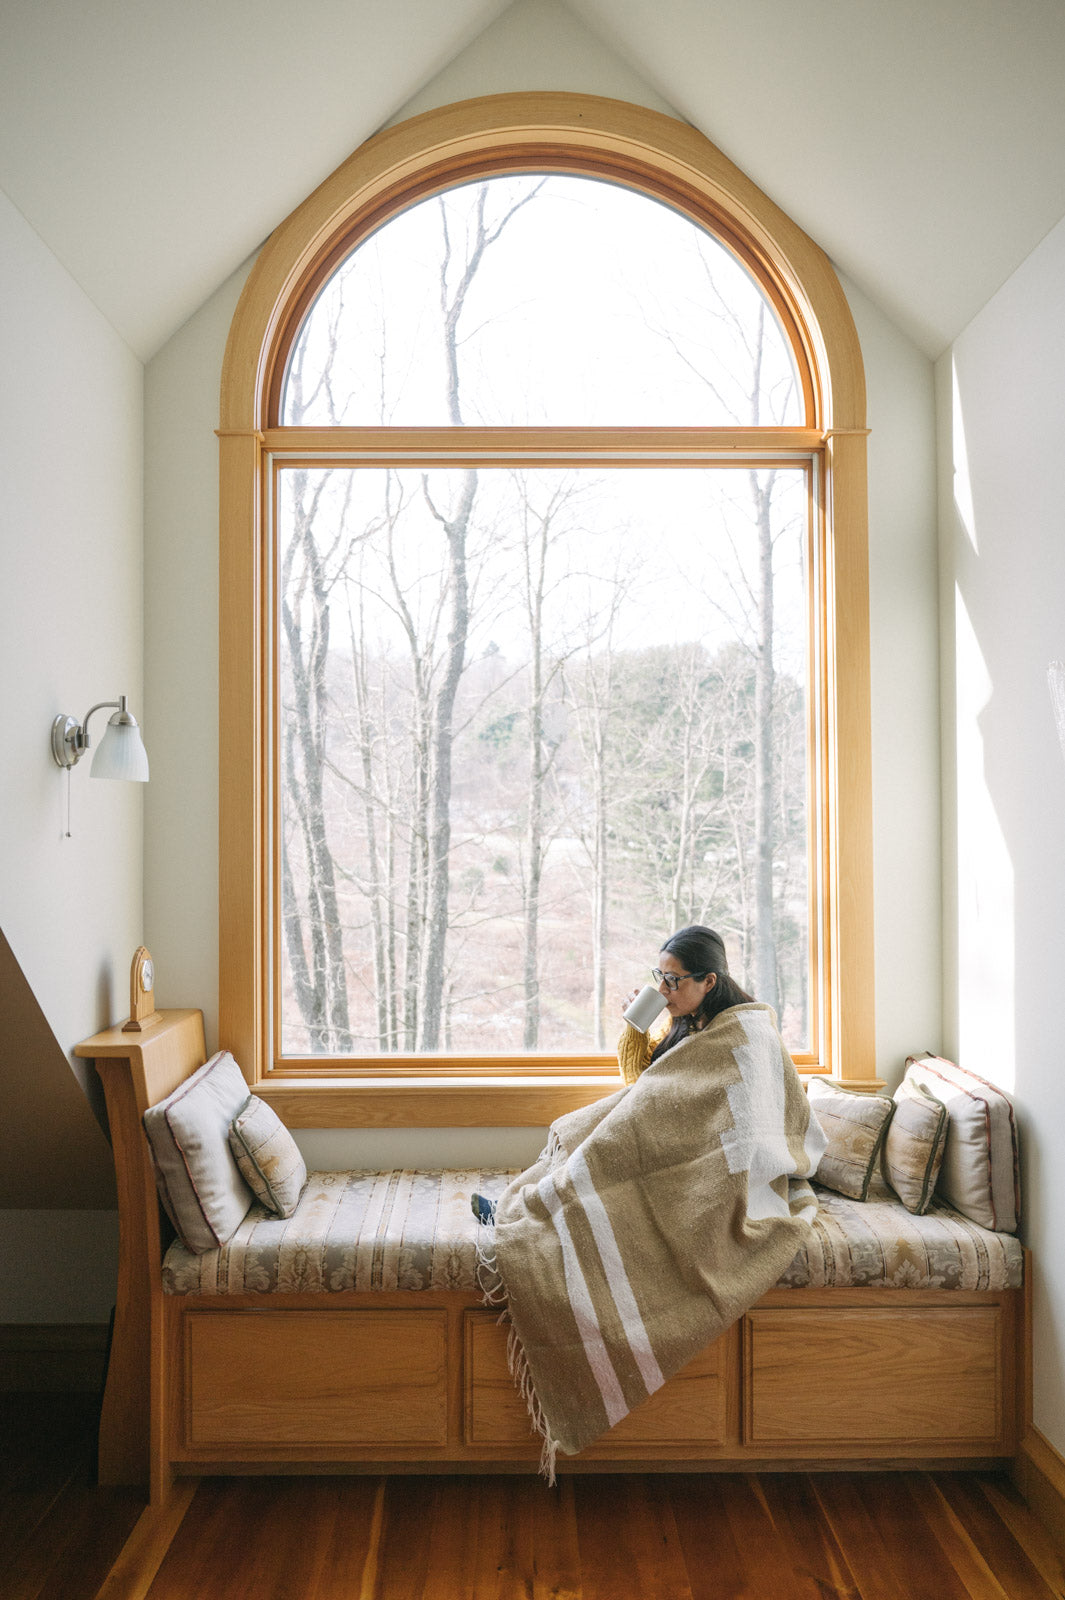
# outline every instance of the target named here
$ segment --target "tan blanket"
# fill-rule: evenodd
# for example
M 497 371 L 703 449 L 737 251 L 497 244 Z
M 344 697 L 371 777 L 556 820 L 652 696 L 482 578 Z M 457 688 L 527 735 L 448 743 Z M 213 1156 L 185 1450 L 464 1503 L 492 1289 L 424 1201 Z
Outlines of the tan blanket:
M 482 1281 L 488 1300 L 504 1302 L 511 1325 L 511 1366 L 544 1442 L 543 1470 L 553 1478 L 555 1450 L 578 1453 L 637 1406 L 730 1325 L 780 1278 L 806 1237 L 817 1205 L 805 1178 L 815 1170 L 825 1142 L 768 1006 L 752 1004 L 730 1008 L 651 1065 L 632 1086 L 556 1121 L 541 1158 L 507 1187 L 482 1243 Z

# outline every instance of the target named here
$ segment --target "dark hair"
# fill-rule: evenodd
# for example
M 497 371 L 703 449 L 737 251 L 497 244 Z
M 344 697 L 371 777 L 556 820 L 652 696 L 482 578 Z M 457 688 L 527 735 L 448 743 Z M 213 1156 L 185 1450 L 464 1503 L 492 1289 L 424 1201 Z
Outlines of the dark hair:
M 741 988 L 729 973 L 724 943 L 719 934 L 704 925 L 690 925 L 675 932 L 662 945 L 660 954 L 670 954 L 687 968 L 689 973 L 699 979 L 714 972 L 717 981 L 708 991 L 697 1010 L 689 1016 L 677 1018 L 651 1056 L 652 1061 L 686 1037 L 690 1032 L 704 1027 L 723 1010 L 736 1005 L 752 1002 L 753 997 Z

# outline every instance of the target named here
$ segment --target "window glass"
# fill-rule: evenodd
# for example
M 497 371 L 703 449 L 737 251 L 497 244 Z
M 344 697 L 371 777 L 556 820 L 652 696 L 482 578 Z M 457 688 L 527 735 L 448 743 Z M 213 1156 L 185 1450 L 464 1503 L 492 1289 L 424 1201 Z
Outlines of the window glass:
M 724 932 L 737 978 L 777 1009 L 792 1050 L 809 1042 L 811 857 L 807 823 L 809 479 L 803 464 L 574 466 L 494 465 L 418 468 L 291 465 L 277 470 L 278 945 L 276 967 L 282 1054 L 590 1052 L 614 1044 L 621 996 L 646 977 L 663 937 L 686 922 L 707 922 Z
M 801 399 L 792 352 L 772 305 L 742 263 L 712 235 L 662 202 L 612 183 L 580 176 L 537 174 L 493 178 L 457 186 L 409 207 L 360 244 L 329 277 L 304 319 L 288 363 L 280 410 L 282 424 L 326 426 L 550 425 L 555 426 L 696 426 L 802 424 Z

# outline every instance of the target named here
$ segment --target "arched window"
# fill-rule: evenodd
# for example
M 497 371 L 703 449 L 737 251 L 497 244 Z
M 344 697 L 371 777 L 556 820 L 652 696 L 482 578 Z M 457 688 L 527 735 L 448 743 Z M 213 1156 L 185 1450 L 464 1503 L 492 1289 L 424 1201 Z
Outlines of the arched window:
M 510 96 L 429 114 L 371 141 L 286 223 L 265 249 L 234 319 L 223 387 L 223 595 L 234 607 L 223 627 L 222 1032 L 279 1099 L 308 1076 L 438 1081 L 438 1115 L 420 1090 L 406 1121 L 455 1121 L 455 1079 L 555 1079 L 557 1097 L 575 1074 L 608 1072 L 620 1001 L 676 925 L 707 920 L 725 933 L 735 974 L 776 1009 L 799 1064 L 857 1079 L 872 1077 L 868 870 L 863 398 L 854 329 L 825 258 L 702 139 L 667 119 L 608 101 Z M 510 1097 L 494 1121 L 548 1120 Z
M 764 286 L 725 241 L 680 211 L 638 190 L 587 176 L 544 172 L 479 178 L 417 201 L 359 241 L 325 278 L 292 340 L 277 406 L 282 425 L 432 427 L 463 425 L 638 428 L 805 424 L 810 400 L 804 361 Z

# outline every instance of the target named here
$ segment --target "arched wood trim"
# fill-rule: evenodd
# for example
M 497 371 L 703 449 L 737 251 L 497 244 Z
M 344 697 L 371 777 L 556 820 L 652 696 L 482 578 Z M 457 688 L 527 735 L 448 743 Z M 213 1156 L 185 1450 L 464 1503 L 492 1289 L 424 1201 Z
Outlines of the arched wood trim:
M 545 165 L 618 177 L 637 186 L 646 185 L 702 217 L 757 268 L 761 279 L 797 330 L 816 384 L 810 423 L 822 429 L 865 428 L 864 371 L 856 331 L 836 275 L 823 251 L 696 129 L 656 112 L 620 101 L 561 93 L 493 95 L 428 112 L 376 135 L 349 157 L 269 238 L 248 279 L 232 323 L 222 376 L 221 429 L 244 432 L 269 425 L 270 376 L 291 332 L 293 307 L 305 307 L 307 286 L 321 278 L 323 262 L 339 249 L 346 253 L 354 230 L 366 231 L 418 197 L 485 171 L 542 170 Z
M 825 571 L 821 585 L 830 730 L 826 779 L 824 880 L 832 917 L 824 957 L 829 971 L 829 1066 L 838 1077 L 866 1085 L 875 1081 L 865 387 L 860 345 L 843 291 L 827 257 L 781 210 L 695 129 L 661 114 L 625 102 L 561 93 L 494 95 L 435 110 L 383 131 L 364 144 L 276 229 L 252 268 L 233 319 L 223 364 L 220 417 L 220 1039 L 260 1077 L 266 1066 L 262 972 L 257 946 L 265 888 L 265 804 L 261 765 L 266 586 L 261 556 L 264 432 L 275 420 L 281 369 L 295 328 L 318 284 L 354 240 L 415 199 L 481 173 L 552 168 L 614 178 L 672 201 L 711 227 L 752 267 L 774 302 L 796 349 L 806 393 L 807 425 L 819 435 L 825 482 Z M 423 1125 L 430 1114 L 423 1089 L 412 1119 Z M 399 1109 L 383 1119 L 401 1124 L 413 1120 Z

